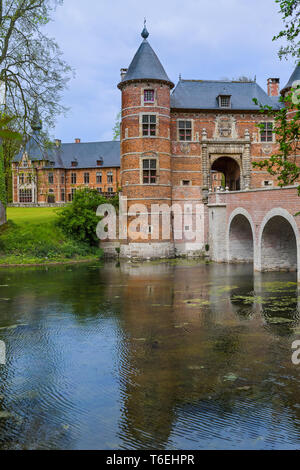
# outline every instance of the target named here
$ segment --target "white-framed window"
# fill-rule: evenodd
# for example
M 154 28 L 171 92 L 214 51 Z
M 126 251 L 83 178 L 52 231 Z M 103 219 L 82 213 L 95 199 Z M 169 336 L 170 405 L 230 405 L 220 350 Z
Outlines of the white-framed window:
M 154 89 L 145 89 L 144 92 L 144 103 L 154 103 L 155 97 L 155 93 Z
M 143 114 L 142 117 L 142 134 L 144 137 L 155 136 L 156 136 L 157 119 L 155 114 Z
M 190 120 L 178 120 L 178 137 L 180 141 L 191 141 L 192 139 L 192 121 Z
M 260 125 L 262 126 L 260 130 L 260 141 L 263 142 L 273 142 L 273 135 L 274 137 L 273 128 L 273 122 L 261 122 Z
M 153 158 L 145 158 L 142 160 L 143 170 L 143 184 L 156 184 L 157 182 L 157 160 Z
M 191 185 L 191 181 L 189 180 L 182 180 L 182 186 L 190 186 Z
M 231 106 L 231 96 L 229 95 L 219 95 L 219 107 L 222 108 L 230 108 Z
M 20 189 L 19 192 L 19 202 L 22 203 L 32 203 L 32 190 L 30 189 Z
M 113 172 L 108 172 L 107 175 L 107 183 L 113 183 Z

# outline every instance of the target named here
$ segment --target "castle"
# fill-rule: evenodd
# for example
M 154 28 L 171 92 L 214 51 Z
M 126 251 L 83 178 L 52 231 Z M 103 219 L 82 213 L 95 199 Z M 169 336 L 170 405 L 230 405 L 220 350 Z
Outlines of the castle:
M 279 78 L 268 78 L 267 93 L 254 81 L 184 80 L 180 78 L 175 87 L 148 41 L 149 34 L 145 25 L 142 35 L 142 42 L 127 70 L 121 68 L 121 80 L 118 86 L 122 95 L 122 116 L 119 142 L 82 143 L 77 138 L 74 144 L 64 144 L 57 140 L 53 148 L 47 151 L 38 143 L 41 124 L 37 108 L 32 123 L 33 135 L 13 163 L 13 203 L 23 205 L 30 204 L 65 203 L 71 201 L 78 187 L 88 186 L 106 194 L 114 194 L 119 188 L 127 199 L 129 220 L 131 215 L 130 206 L 141 202 L 149 208 L 154 204 L 170 206 L 175 203 L 180 205 L 189 204 L 191 213 L 195 215 L 195 205 L 203 205 L 201 239 L 196 242 L 184 238 L 176 243 L 173 231 L 168 239 L 151 240 L 151 225 L 149 225 L 149 240 L 131 240 L 129 235 L 121 244 L 120 248 L 122 256 L 162 257 L 179 253 L 191 254 L 203 251 L 207 235 L 207 212 L 205 207 L 208 193 L 222 184 L 227 191 L 236 191 L 277 185 L 276 178 L 261 170 L 252 166 L 252 162 L 258 162 L 273 154 L 276 148 L 272 119 L 254 103 L 255 97 L 259 103 L 279 110 L 282 105 L 279 101 L 280 91 Z M 293 81 L 300 78 L 300 66 L 296 68 L 287 85 L 281 91 L 282 95 L 290 89 Z M 112 240 L 111 247 L 118 243 Z

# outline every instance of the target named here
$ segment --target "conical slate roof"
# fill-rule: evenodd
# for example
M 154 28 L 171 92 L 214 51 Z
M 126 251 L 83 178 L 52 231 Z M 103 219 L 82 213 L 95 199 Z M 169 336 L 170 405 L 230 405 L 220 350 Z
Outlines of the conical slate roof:
M 31 126 L 33 131 L 40 131 L 42 128 L 42 123 L 38 109 L 37 102 L 35 105 L 33 118 L 31 122 Z
M 162 81 L 168 83 L 173 89 L 174 85 L 169 78 L 166 73 L 159 59 L 147 40 L 149 34 L 146 28 L 143 29 L 142 36 L 144 39 L 134 57 L 128 69 L 126 74 L 118 86 L 121 88 L 124 83 L 135 80 L 153 80 Z
M 281 93 L 283 93 L 287 90 L 291 88 L 295 80 L 300 80 L 300 64 L 298 64 L 295 69 L 290 78 L 288 82 L 285 86 L 281 91 Z

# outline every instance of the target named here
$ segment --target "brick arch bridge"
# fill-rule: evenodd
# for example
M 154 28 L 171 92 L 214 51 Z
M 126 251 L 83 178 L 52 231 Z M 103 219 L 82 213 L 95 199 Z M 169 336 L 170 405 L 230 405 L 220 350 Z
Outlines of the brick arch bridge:
M 298 271 L 298 279 L 300 283 L 300 216 L 294 216 L 300 209 L 300 201 L 296 186 L 281 188 L 256 189 L 244 191 L 222 192 L 213 193 L 208 196 L 209 230 L 209 241 L 212 261 L 221 262 L 253 262 L 255 271 L 275 271 L 285 270 Z

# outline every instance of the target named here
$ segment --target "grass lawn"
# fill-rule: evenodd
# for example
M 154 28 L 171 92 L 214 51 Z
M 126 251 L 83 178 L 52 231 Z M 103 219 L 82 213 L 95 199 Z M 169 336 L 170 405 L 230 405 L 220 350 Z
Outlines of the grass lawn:
M 37 208 L 13 208 L 9 207 L 7 210 L 8 223 L 0 227 L 0 264 L 41 264 L 55 262 L 80 261 L 82 260 L 100 258 L 102 251 L 96 247 L 92 247 L 85 243 L 79 242 L 65 235 L 62 231 L 56 224 L 57 214 L 58 208 L 41 207 Z
M 7 207 L 7 219 L 12 221 L 16 224 L 21 225 L 28 223 L 33 225 L 50 222 L 54 222 L 57 216 L 57 208 L 48 207 L 42 208 L 43 207 L 33 208 Z

